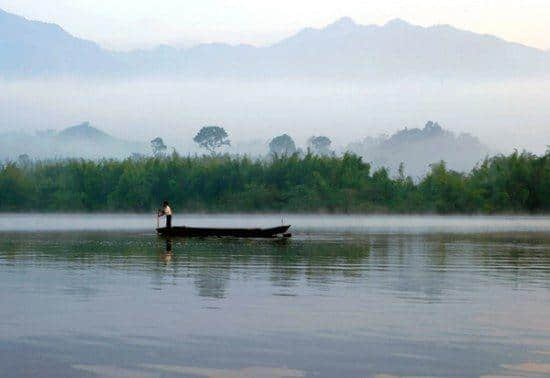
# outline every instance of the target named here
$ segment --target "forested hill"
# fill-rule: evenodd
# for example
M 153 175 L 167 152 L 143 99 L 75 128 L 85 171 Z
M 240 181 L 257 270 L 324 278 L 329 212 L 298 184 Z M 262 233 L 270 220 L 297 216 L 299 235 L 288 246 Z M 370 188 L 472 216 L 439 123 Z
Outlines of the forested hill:
M 389 168 L 392 173 L 397 172 L 401 163 L 405 163 L 406 173 L 416 178 L 424 176 L 429 170 L 429 164 L 439 160 L 445 161 L 450 169 L 464 172 L 468 171 L 490 154 L 490 149 L 477 138 L 470 134 L 464 133 L 457 135 L 443 128 L 436 122 L 428 121 L 423 129 L 415 128 L 409 129 L 405 128 L 390 136 L 368 137 L 362 141 L 349 144 L 347 150 L 363 157 L 365 161 L 371 162 L 374 168 L 384 167 Z
M 21 156 L 25 156 L 30 159 L 79 158 L 97 159 L 106 158 L 125 158 L 134 153 L 144 153 L 150 151 L 149 143 L 134 142 L 116 138 L 92 126 L 87 122 L 64 129 L 58 132 L 54 130 L 43 130 L 31 135 L 21 132 L 15 132 L 0 134 L 0 160 L 9 159 L 14 160 Z
M 516 153 L 506 156 L 497 156 L 486 160 L 468 174 L 460 173 L 447 169 L 444 163 L 434 164 L 428 174 L 418 183 L 402 174 L 393 180 L 385 169 L 372 170 L 370 165 L 355 155 L 347 154 L 342 157 L 309 155 L 302 157 L 296 154 L 265 161 L 229 156 L 205 157 L 181 157 L 174 153 L 170 156 L 98 161 L 76 160 L 6 163 L 0 167 L 0 211 L 150 211 L 158 207 L 162 200 L 169 200 L 177 212 L 209 211 L 214 212 L 314 212 L 359 213 L 379 212 L 392 213 L 541 213 L 550 211 L 550 152 L 540 157 L 525 153 Z

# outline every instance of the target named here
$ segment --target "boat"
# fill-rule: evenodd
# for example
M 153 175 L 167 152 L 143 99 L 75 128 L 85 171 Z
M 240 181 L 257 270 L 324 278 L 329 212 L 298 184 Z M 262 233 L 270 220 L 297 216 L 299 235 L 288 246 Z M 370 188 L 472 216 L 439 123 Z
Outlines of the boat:
M 292 235 L 287 232 L 291 225 L 283 225 L 278 227 L 268 228 L 210 228 L 188 227 L 184 226 L 167 228 L 165 227 L 156 228 L 157 233 L 162 236 L 185 237 L 230 237 L 253 238 L 273 238 L 278 236 L 289 237 Z

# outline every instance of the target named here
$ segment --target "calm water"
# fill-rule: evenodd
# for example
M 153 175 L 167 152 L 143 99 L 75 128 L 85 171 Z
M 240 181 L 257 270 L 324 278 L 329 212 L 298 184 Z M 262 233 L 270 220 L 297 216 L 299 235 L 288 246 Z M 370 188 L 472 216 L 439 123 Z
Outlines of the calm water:
M 331 377 L 456 376 L 474 377 L 550 376 L 550 217 L 378 217 L 288 216 L 282 221 L 293 224 L 292 240 L 176 239 L 167 242 L 151 232 L 157 221 L 149 215 L 0 215 L 0 377 Z M 278 225 L 282 216 L 178 216 L 173 223 L 196 225 Z

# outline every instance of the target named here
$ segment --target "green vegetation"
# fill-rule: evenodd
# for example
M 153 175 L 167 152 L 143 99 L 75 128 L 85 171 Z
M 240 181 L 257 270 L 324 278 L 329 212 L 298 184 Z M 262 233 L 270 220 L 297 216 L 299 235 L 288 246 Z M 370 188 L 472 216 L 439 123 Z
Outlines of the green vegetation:
M 0 167 L 0 211 L 151 211 L 165 199 L 170 200 L 175 211 L 215 211 L 240 212 L 263 211 L 314 212 L 318 211 L 351 213 L 368 212 L 411 213 L 495 213 L 515 212 L 538 213 L 550 211 L 550 152 L 543 156 L 515 152 L 508 156 L 497 156 L 486 160 L 467 174 L 449 171 L 443 162 L 433 165 L 430 171 L 419 183 L 404 175 L 402 166 L 396 178 L 390 177 L 387 170 L 382 169 L 372 172 L 370 165 L 355 155 L 347 154 L 342 157 L 313 155 L 274 156 L 271 160 L 252 160 L 246 157 L 216 156 L 182 157 L 175 153 L 167 156 L 129 158 L 125 160 L 71 160 L 6 163 Z

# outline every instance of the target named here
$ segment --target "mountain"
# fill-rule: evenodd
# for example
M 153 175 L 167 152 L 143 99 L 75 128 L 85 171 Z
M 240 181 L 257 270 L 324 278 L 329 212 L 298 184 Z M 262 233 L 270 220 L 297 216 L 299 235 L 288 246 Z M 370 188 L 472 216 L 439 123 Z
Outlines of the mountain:
M 111 71 L 117 64 L 113 54 L 100 48 L 97 44 L 86 40 L 75 38 L 65 31 L 58 25 L 29 20 L 0 10 L 0 63 L 0 74 L 13 76 L 45 75 L 71 73 L 80 74 L 99 74 Z
M 90 142 L 101 143 L 111 141 L 115 141 L 115 138 L 100 130 L 91 126 L 89 122 L 85 122 L 75 126 L 69 127 L 61 131 L 57 134 L 57 138 L 68 141 L 86 141 Z
M 357 24 L 350 18 L 343 18 L 321 29 L 307 28 L 271 46 L 256 47 L 246 45 L 202 44 L 186 50 L 163 45 L 153 50 L 141 50 L 124 53 L 107 51 L 92 42 L 73 37 L 57 25 L 29 20 L 0 10 L 0 76 L 25 77 L 41 75 L 128 75 L 132 76 L 169 75 L 182 75 L 186 77 L 229 77 L 246 78 L 307 77 L 328 79 L 377 80 L 426 77 L 440 79 L 493 79 L 512 78 L 550 73 L 550 56 L 547 52 L 515 43 L 511 43 L 490 35 L 483 35 L 457 29 L 446 24 L 424 28 L 396 19 L 382 26 Z
M 363 78 L 387 78 L 396 79 L 406 77 L 467 78 L 487 78 L 515 77 L 516 75 L 550 73 L 550 60 L 542 51 L 514 43 L 510 43 L 495 37 L 460 30 L 447 25 L 439 25 L 426 28 L 412 25 L 398 18 L 382 26 L 370 25 L 365 26 L 356 24 L 350 18 L 344 18 L 322 29 L 306 29 L 296 35 L 281 42 L 273 47 L 281 51 L 281 56 L 287 56 L 291 59 L 289 63 L 305 72 L 313 68 L 320 69 L 319 61 L 336 76 Z
M 27 155 L 31 158 L 89 158 L 93 159 L 106 158 L 125 158 L 130 156 L 134 153 L 144 153 L 149 152 L 149 146 L 145 143 L 127 141 L 116 138 L 92 126 L 88 122 L 64 129 L 59 132 L 52 130 L 38 131 L 36 135 L 30 135 L 23 133 L 7 133 L 0 136 L 0 160 L 9 159 L 15 159 L 21 155 Z
M 399 131 L 388 137 L 383 135 L 377 138 L 369 137 L 362 141 L 350 144 L 346 149 L 363 157 L 365 161 L 371 162 L 374 168 L 387 167 L 393 174 L 398 171 L 399 166 L 403 161 L 406 174 L 416 177 L 420 177 L 427 173 L 431 164 L 444 160 L 449 168 L 458 171 L 468 171 L 491 153 L 490 149 L 470 134 L 463 134 L 457 135 L 443 128 L 437 123 L 429 121 L 423 129 L 415 128 L 410 129 L 406 128 Z

